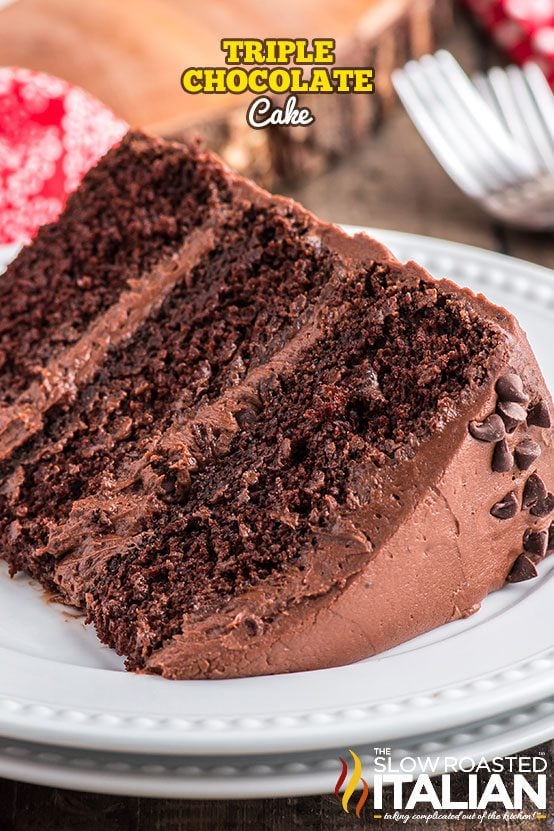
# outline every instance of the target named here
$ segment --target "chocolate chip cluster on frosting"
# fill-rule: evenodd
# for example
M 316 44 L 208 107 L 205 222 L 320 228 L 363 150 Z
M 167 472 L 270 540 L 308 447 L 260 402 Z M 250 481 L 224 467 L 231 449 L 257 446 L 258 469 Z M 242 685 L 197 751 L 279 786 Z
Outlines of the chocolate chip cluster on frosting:
M 521 377 L 514 373 L 507 373 L 497 380 L 495 388 L 497 395 L 496 412 L 488 415 L 482 422 L 470 421 L 468 428 L 472 437 L 479 441 L 495 444 L 490 465 L 493 472 L 503 473 L 511 471 L 515 465 L 519 471 L 527 471 L 541 455 L 541 446 L 532 437 L 525 435 L 514 444 L 507 439 L 522 424 L 546 429 L 551 427 L 551 419 L 547 403 L 542 399 L 531 402 L 530 396 L 525 392 Z M 523 551 L 517 558 L 507 578 L 507 582 L 519 582 L 537 576 L 536 563 L 549 552 L 554 550 L 554 522 L 548 530 L 538 531 L 528 528 L 523 537 Z M 537 473 L 533 472 L 528 476 L 523 489 L 521 510 L 528 510 L 532 516 L 542 518 L 548 516 L 554 509 L 554 494 L 550 493 Z M 490 514 L 500 520 L 512 519 L 520 509 L 516 492 L 512 490 L 491 506 Z

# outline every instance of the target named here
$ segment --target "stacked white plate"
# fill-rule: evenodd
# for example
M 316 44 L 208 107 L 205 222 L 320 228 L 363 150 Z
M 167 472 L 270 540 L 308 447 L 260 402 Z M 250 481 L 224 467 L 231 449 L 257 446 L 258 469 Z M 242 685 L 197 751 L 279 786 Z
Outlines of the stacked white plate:
M 537 580 L 508 586 L 488 598 L 475 616 L 446 626 L 377 657 L 350 666 L 316 672 L 225 681 L 176 682 L 124 673 L 121 660 L 101 645 L 80 618 L 51 603 L 23 576 L 10 581 L 5 568 L 0 569 L 0 776 L 50 785 L 112 793 L 207 798 L 270 796 L 331 792 L 340 770 L 339 756 L 355 748 L 369 768 L 374 748 L 390 747 L 393 756 L 490 757 L 516 752 L 554 736 L 554 556 L 541 563 Z M 546 269 L 470 247 L 393 232 L 368 231 L 387 243 L 402 260 L 415 259 L 437 276 L 446 275 L 485 294 L 514 312 L 526 330 L 550 387 L 554 389 L 554 359 L 550 340 L 554 325 L 554 275 Z

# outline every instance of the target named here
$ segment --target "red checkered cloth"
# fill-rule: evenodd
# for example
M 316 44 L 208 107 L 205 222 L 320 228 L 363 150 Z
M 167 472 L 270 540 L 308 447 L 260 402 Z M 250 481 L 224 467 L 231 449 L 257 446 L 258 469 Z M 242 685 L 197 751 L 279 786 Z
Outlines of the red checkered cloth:
M 25 241 L 32 237 L 40 225 L 56 219 L 62 209 L 68 194 L 77 187 L 82 177 L 107 150 L 125 134 L 127 126 L 88 93 L 61 80 L 45 74 L 17 68 L 0 68 L 0 244 Z
M 515 62 L 521 65 L 529 61 L 534 61 L 542 68 L 550 84 L 554 89 L 554 0 L 466 0 L 466 4 L 477 19 L 492 36 L 495 41 L 511 58 Z

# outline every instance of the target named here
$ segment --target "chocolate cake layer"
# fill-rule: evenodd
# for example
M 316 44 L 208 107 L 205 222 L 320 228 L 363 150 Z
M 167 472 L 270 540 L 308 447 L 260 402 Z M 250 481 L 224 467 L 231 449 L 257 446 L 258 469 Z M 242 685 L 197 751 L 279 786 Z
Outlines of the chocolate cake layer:
M 112 345 L 95 377 L 82 386 L 73 404 L 52 407 L 44 417 L 43 431 L 12 454 L 4 471 L 3 549 L 14 566 L 42 572 L 44 563 L 32 563 L 37 553 L 42 554 L 52 524 L 63 521 L 75 500 L 95 489 L 141 453 L 141 443 L 162 431 L 170 419 L 193 408 L 199 401 L 212 400 L 224 387 L 238 383 L 249 367 L 261 361 L 295 331 L 303 306 L 315 300 L 336 266 L 329 251 L 305 238 L 308 227 L 305 217 L 292 215 L 286 207 L 255 207 L 244 201 L 244 209 L 209 231 L 210 247 L 202 253 L 197 244 L 195 265 L 181 255 L 163 271 L 172 276 L 171 290 L 159 308 L 124 343 Z
M 52 356 L 75 342 L 97 316 L 117 300 L 121 292 L 162 259 L 170 257 L 183 242 L 191 230 L 202 223 L 212 208 L 229 198 L 227 182 L 222 170 L 211 157 L 201 152 L 184 153 L 177 145 L 162 145 L 136 133 L 131 133 L 87 174 L 81 186 L 69 199 L 67 207 L 57 222 L 42 227 L 33 243 L 25 248 L 8 268 L 0 283 L 0 403 L 9 404 L 34 380 L 40 377 L 40 367 L 52 360 Z
M 217 677 L 318 668 L 360 659 L 447 621 L 472 613 L 489 590 L 533 575 L 537 561 L 549 551 L 553 508 L 551 401 L 524 335 L 509 314 L 446 281 L 436 282 L 415 265 L 402 266 L 381 245 L 361 235 L 352 239 L 287 200 L 273 198 L 228 171 L 211 155 L 132 133 L 85 181 L 62 221 L 71 226 L 73 204 L 87 203 L 90 182 L 103 182 L 116 154 L 121 168 L 133 169 L 136 150 L 191 173 L 182 188 L 184 219 L 176 200 L 174 222 L 186 230 L 176 243 L 150 251 L 131 290 L 121 286 L 68 343 L 44 349 L 41 380 L 8 395 L 0 444 L 3 472 L 0 509 L 3 551 L 15 571 L 22 567 L 87 614 L 102 640 L 128 657 L 128 667 L 174 678 Z

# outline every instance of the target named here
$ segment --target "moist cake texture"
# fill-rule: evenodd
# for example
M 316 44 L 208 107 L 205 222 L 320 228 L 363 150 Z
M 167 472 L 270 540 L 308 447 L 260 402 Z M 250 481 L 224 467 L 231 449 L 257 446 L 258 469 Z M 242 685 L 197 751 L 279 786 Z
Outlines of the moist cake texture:
M 536 574 L 536 563 L 554 547 L 551 399 L 524 335 L 511 315 L 448 281 L 435 281 L 415 264 L 401 265 L 382 245 L 362 235 L 350 238 L 289 200 L 273 197 L 227 170 L 217 158 L 196 146 L 174 145 L 133 131 L 88 174 L 57 223 L 44 227 L 4 274 L 1 285 L 0 548 L 12 571 L 29 572 L 64 602 L 82 609 L 102 640 L 127 658 L 127 668 L 177 678 L 211 678 L 314 669 L 359 660 L 455 618 L 472 614 L 489 591 Z

